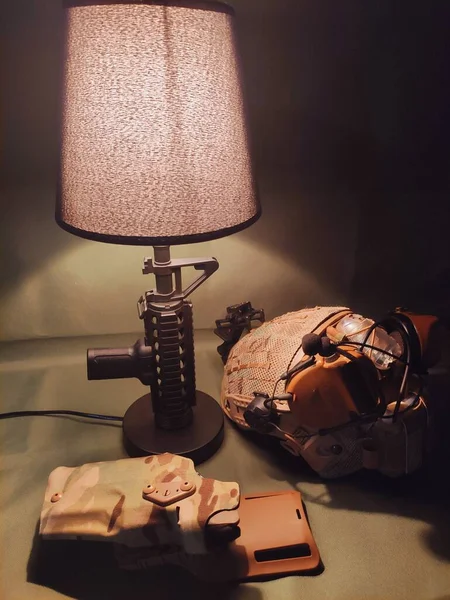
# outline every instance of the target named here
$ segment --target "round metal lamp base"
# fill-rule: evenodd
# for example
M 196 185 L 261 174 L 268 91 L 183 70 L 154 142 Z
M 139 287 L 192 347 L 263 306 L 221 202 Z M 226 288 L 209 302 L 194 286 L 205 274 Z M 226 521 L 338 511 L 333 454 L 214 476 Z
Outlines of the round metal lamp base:
M 222 410 L 217 402 L 212 397 L 198 390 L 196 396 L 197 405 L 193 407 L 194 417 L 190 425 L 181 429 L 167 430 L 157 427 L 155 423 L 150 394 L 146 394 L 134 402 L 125 413 L 123 421 L 123 437 L 125 449 L 130 456 L 135 457 L 162 453 L 167 452 L 184 456 L 190 458 L 197 464 L 206 460 L 215 453 L 222 443 L 224 432 L 224 422 Z

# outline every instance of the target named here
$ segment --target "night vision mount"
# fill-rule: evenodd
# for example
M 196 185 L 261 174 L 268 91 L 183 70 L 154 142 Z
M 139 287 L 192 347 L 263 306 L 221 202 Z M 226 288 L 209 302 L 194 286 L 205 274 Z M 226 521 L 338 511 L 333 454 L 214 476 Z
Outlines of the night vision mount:
M 251 302 L 247 301 L 227 307 L 225 318 L 215 320 L 216 326 L 214 333 L 224 341 L 218 346 L 217 350 L 224 364 L 225 364 L 232 348 L 239 340 L 242 334 L 245 330 L 250 331 L 255 321 L 257 321 L 261 324 L 265 322 L 265 314 L 263 309 L 254 309 Z

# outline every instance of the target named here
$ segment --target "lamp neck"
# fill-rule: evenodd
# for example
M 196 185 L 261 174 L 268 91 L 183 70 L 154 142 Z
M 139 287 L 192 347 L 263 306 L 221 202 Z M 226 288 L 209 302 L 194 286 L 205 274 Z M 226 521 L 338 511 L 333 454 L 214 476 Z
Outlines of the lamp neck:
M 170 250 L 170 246 L 154 246 L 154 251 L 153 270 L 155 277 L 156 286 L 154 290 L 156 294 L 171 297 L 174 291 L 172 271 L 170 268 L 171 261 Z
M 155 264 L 165 265 L 170 262 L 170 246 L 167 245 L 163 246 L 153 246 L 154 254 L 154 260 Z

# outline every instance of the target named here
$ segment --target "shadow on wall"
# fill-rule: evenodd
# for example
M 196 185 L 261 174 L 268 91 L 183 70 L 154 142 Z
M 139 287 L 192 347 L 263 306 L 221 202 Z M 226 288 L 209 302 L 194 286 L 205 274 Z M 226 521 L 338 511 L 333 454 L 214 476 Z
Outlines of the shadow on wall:
M 4 19 L 7 24 L 2 35 L 6 57 L 1 88 L 5 114 L 0 231 L 2 249 L 0 255 L 1 261 L 0 298 L 14 288 L 20 289 L 20 283 L 26 275 L 43 265 L 52 257 L 77 241 L 62 233 L 54 222 L 55 186 L 57 173 L 59 112 L 60 60 L 63 42 L 61 2 L 53 0 L 39 2 L 27 1 L 9 2 L 4 6 Z
M 76 246 L 79 241 L 73 236 L 69 235 L 58 227 L 53 217 L 55 209 L 55 188 L 52 181 L 44 182 L 38 182 L 24 186 L 11 186 L 4 193 L 1 210 L 3 219 L 0 225 L 0 232 L 2 248 L 1 256 L 0 301 L 2 297 L 15 290 L 19 291 L 27 275 L 45 267 L 49 261 Z
M 419 311 L 431 311 L 448 319 L 450 315 L 450 206 L 449 202 L 450 188 L 450 81 L 448 67 L 450 51 L 450 5 L 446 2 L 431 2 L 425 7 L 422 2 L 414 1 L 406 4 L 388 2 L 366 3 L 362 6 L 367 36 L 363 84 L 367 99 L 367 114 L 374 141 L 374 184 L 361 198 L 355 272 L 352 288 L 352 302 L 362 311 L 381 313 L 400 304 Z
M 250 114 L 255 138 L 264 141 L 255 150 L 264 178 L 272 175 L 278 186 L 263 205 L 271 226 L 264 233 L 264 243 L 281 248 L 341 292 L 345 301 L 361 312 L 378 316 L 401 304 L 450 319 L 450 206 L 449 202 L 450 184 L 450 79 L 448 75 L 450 4 L 443 2 L 430 3 L 425 11 L 423 3 L 415 0 L 406 5 L 387 1 L 363 4 L 352 2 L 319 4 L 298 2 L 279 2 L 277 11 L 258 9 L 255 2 L 246 5 L 248 21 L 256 18 L 258 25 L 249 37 L 243 35 L 245 79 L 250 90 Z M 292 195 L 276 193 L 295 179 Z M 343 281 L 347 273 L 343 265 L 350 266 L 350 290 Z M 247 234 L 254 240 L 259 236 L 256 228 Z M 262 60 L 266 46 L 272 49 Z
M 292 1 L 272 2 L 251 1 L 238 3 L 238 29 L 255 159 L 264 212 L 262 226 L 248 229 L 247 238 L 268 250 L 284 254 L 317 279 L 327 292 L 321 303 L 348 303 L 354 267 L 358 220 L 358 200 L 366 188 L 372 163 L 372 144 L 366 122 L 364 99 L 360 91 L 363 45 L 360 2 L 327 3 L 326 9 L 317 3 Z M 283 299 L 291 310 L 318 302 L 304 288 L 304 281 L 291 281 L 291 298 Z

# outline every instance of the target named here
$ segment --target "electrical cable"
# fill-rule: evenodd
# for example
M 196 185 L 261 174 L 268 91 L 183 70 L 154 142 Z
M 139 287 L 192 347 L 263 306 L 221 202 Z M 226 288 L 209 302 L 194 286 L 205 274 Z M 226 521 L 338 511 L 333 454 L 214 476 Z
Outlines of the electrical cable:
M 420 403 L 423 390 L 423 381 L 421 377 L 417 376 L 419 380 L 419 389 L 414 394 L 414 401 L 409 404 L 404 410 L 398 411 L 396 416 L 405 414 L 407 412 L 417 407 Z M 395 410 L 394 414 L 388 415 L 382 415 L 380 418 L 385 420 L 394 419 Z M 426 409 L 426 404 L 424 401 L 423 403 Z
M 274 387 L 272 393 L 272 402 L 273 402 L 278 384 L 283 380 L 280 378 L 278 378 L 274 385 Z
M 393 416 L 393 422 L 395 423 L 397 419 L 399 412 L 401 402 L 404 398 L 405 390 L 410 368 L 411 350 L 409 343 L 407 345 L 407 350 L 406 365 L 404 370 L 403 377 L 399 390 L 399 396 L 396 403 Z
M 337 345 L 336 348 L 340 347 L 339 348 L 337 351 L 339 354 L 345 357 L 349 360 L 352 361 L 356 361 L 357 359 L 348 352 L 344 350 L 339 346 L 341 345 Z
M 117 416 L 83 412 L 79 411 L 67 410 L 28 410 L 23 411 L 16 411 L 0 413 L 0 420 L 3 419 L 28 416 L 54 416 L 65 415 L 76 416 L 88 419 L 95 419 L 109 421 L 123 421 L 123 417 Z
M 381 326 L 384 321 L 375 321 L 368 329 L 365 337 L 363 341 L 361 344 L 357 344 L 361 346 L 361 350 L 366 344 L 369 338 L 372 333 L 376 328 Z
M 268 410 L 278 412 L 275 406 L 275 409 L 274 407 L 274 403 L 276 390 L 278 386 L 278 384 L 283 380 L 280 378 L 278 378 L 274 385 L 271 397 L 267 398 L 264 402 L 264 405 Z M 270 406 L 267 405 L 269 404 Z
M 405 436 L 405 474 L 408 474 L 409 457 L 408 454 L 408 444 L 409 442 L 407 425 L 405 421 L 402 421 L 403 429 Z
M 274 400 L 275 393 L 279 383 L 283 380 L 281 375 L 275 383 L 272 394 L 270 405 L 270 410 L 273 410 Z M 296 349 L 292 355 L 288 364 L 287 368 L 285 372 L 287 373 L 289 370 L 295 357 L 302 347 L 303 339 L 302 341 Z M 285 381 L 285 390 L 287 386 L 287 381 Z M 265 402 L 266 408 L 267 406 Z
M 360 342 L 343 341 L 336 345 L 339 347 L 342 345 L 348 345 L 360 347 L 361 349 L 366 348 L 374 350 L 391 357 L 395 359 L 404 364 L 409 364 L 407 360 L 404 360 L 396 355 L 388 351 L 373 345 L 365 343 L 361 344 Z
M 292 355 L 285 372 L 289 372 L 290 369 L 293 361 L 298 352 L 302 349 L 303 338 L 302 341 L 298 347 L 296 349 Z M 280 378 L 277 383 L 282 380 L 281 379 L 281 378 Z M 285 386 L 286 388 L 287 383 L 286 381 Z
M 402 414 L 411 407 L 409 407 L 403 411 L 399 412 L 401 402 L 404 398 L 405 389 L 409 373 L 411 355 L 411 351 L 409 343 L 406 343 L 406 349 L 407 353 L 406 360 L 400 358 L 388 351 L 366 343 L 366 341 L 375 329 L 374 325 L 378 326 L 376 321 L 369 329 L 366 335 L 364 342 L 360 344 L 355 342 L 342 342 L 337 346 L 347 344 L 360 346 L 360 351 L 364 348 L 369 348 L 394 358 L 405 365 L 403 376 L 398 395 L 393 415 L 388 418 L 392 418 L 394 423 L 395 423 L 399 414 Z

